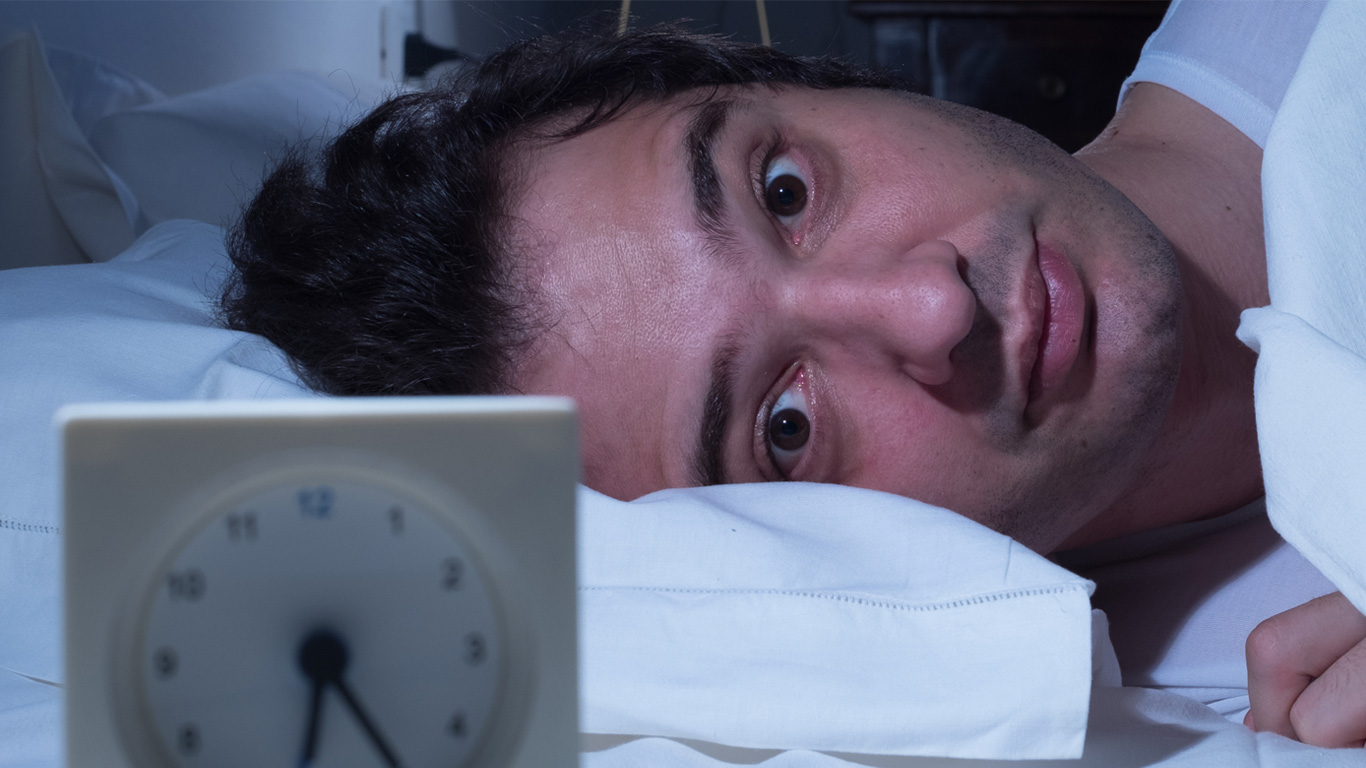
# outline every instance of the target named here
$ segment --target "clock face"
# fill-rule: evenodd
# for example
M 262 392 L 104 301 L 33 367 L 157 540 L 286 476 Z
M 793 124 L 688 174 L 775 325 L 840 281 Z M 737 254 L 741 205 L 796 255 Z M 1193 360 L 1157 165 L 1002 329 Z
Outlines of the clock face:
M 462 766 L 476 753 L 499 703 L 507 657 L 496 592 L 470 544 L 435 509 L 386 484 L 297 473 L 296 479 L 255 486 L 209 512 L 204 523 L 173 555 L 150 586 L 135 647 L 138 688 L 147 728 L 172 766 Z

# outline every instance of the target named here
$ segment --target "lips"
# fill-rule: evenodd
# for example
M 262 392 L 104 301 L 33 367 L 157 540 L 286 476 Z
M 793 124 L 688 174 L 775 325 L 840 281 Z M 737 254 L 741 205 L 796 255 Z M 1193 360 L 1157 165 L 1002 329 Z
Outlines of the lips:
M 1035 401 L 1060 384 L 1072 369 L 1079 352 L 1083 332 L 1084 294 L 1079 276 L 1069 260 L 1059 251 L 1044 243 L 1037 243 L 1037 265 L 1045 289 L 1046 299 L 1043 303 L 1041 329 L 1038 340 L 1035 358 L 1029 381 L 1029 400 Z

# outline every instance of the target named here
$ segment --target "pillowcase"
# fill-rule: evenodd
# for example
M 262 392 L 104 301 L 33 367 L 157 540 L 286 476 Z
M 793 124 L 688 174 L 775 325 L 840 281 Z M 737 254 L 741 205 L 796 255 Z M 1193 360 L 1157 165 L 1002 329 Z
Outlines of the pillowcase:
M 769 483 L 661 491 L 628 504 L 585 489 L 580 494 L 581 729 L 591 733 L 671 736 L 741 747 L 1001 759 L 1080 758 L 1092 683 L 1090 583 L 1007 538 L 952 512 L 895 495 L 843 486 L 800 483 Z M 1117 666 L 1107 657 L 1103 626 L 1099 629 L 1105 682 L 1118 685 Z
M 43 45 L 45 59 L 73 119 L 84 136 L 88 138 L 95 122 L 106 115 L 166 98 L 164 94 L 151 84 L 88 55 L 51 46 Z
M 308 152 L 317 152 L 329 138 L 360 117 L 396 89 L 396 85 L 335 72 L 327 76 L 304 72 L 287 72 L 255 76 L 103 116 L 91 129 L 90 142 L 96 153 L 131 190 L 149 224 L 155 224 L 182 217 L 222 225 L 231 224 L 243 203 L 254 193 L 270 164 L 289 147 L 303 142 Z
M 0 172 L 0 233 L 0 268 L 79 263 L 109 259 L 133 243 L 135 208 L 130 198 L 121 197 L 119 187 L 87 143 L 46 60 L 41 41 L 32 32 L 9 36 L 0 45 Z M 96 106 L 87 93 L 82 101 L 84 115 Z
M 221 230 L 203 223 L 176 222 L 153 229 L 112 262 L 0 271 L 0 473 L 0 612 L 0 666 L 47 681 L 60 681 L 60 512 L 56 472 L 59 462 L 51 418 L 58 407 L 68 403 L 101 401 L 292 397 L 313 396 L 293 374 L 284 355 L 260 337 L 224 329 L 214 325 L 212 300 L 226 272 Z

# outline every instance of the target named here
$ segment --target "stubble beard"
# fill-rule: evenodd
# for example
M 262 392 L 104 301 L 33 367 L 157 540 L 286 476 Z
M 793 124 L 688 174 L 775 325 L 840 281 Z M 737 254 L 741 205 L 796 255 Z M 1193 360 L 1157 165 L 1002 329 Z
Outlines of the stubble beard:
M 1107 203 L 1122 214 L 1114 219 L 1126 230 L 1119 241 L 1130 245 L 1124 259 L 1129 279 L 1106 285 L 1096 296 L 1097 309 L 1090 339 L 1097 354 L 1097 370 L 1091 386 L 1095 408 L 1071 430 L 1037 430 L 1036 449 L 1055 457 L 1050 470 L 1033 489 L 1020 488 L 1016 503 L 1000 500 L 1007 512 L 999 529 L 1037 551 L 1048 553 L 1142 482 L 1140 477 L 1174 397 L 1181 366 L 1183 294 L 1176 257 L 1169 243 L 1153 223 L 1108 183 Z
M 1019 270 L 1010 258 L 972 258 L 963 277 L 980 301 L 971 333 L 954 351 L 954 362 L 975 371 L 972 381 L 955 399 L 955 407 L 978 411 L 987 437 L 1000 453 L 1021 463 L 1024 471 L 978 498 L 975 510 L 957 510 L 1037 551 L 1048 553 L 1134 487 L 1173 399 L 1180 371 L 1183 290 L 1175 253 L 1163 234 L 1126 196 L 1071 158 L 1042 153 L 1036 145 L 1030 147 L 1042 173 L 1062 175 L 1070 209 L 1085 219 L 1101 221 L 1111 234 L 1108 242 L 1121 244 L 1117 272 L 1096 288 L 1094 320 L 1084 341 L 1098 355 L 1091 383 L 1070 399 L 1084 407 L 1034 425 L 1010 408 L 1000 408 L 1009 379 L 1004 368 L 1011 354 L 1005 347 L 1006 298 Z M 984 233 L 983 248 L 987 253 L 1009 250 L 1012 235 L 1004 228 Z M 992 118 L 991 132 L 999 136 L 1003 128 Z M 1016 138 L 1014 147 L 1033 142 Z

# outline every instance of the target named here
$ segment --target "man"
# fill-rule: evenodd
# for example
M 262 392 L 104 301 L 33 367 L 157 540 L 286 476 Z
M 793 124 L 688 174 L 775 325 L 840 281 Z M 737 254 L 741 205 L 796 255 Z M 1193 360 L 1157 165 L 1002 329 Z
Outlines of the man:
M 581 44 L 534 41 L 492 59 L 466 84 L 463 106 L 448 91 L 399 97 L 341 137 L 329 152 L 325 181 L 299 163 L 287 164 L 268 181 L 235 239 L 241 280 L 226 306 L 235 326 L 264 334 L 291 353 L 320 389 L 336 393 L 542 391 L 574 393 L 584 411 L 587 484 L 625 499 L 671 485 L 791 478 L 845 483 L 898 492 L 955 509 L 1043 550 L 1234 508 L 1260 494 L 1248 381 L 1254 356 L 1232 337 L 1239 308 L 1265 302 L 1255 145 L 1201 107 L 1155 86 L 1140 86 L 1111 132 L 1083 153 L 1153 210 L 1159 227 L 1102 178 L 1022 127 L 981 113 L 890 90 L 890 81 L 829 62 L 798 62 L 768 50 L 648 31 L 623 42 L 603 37 Z M 1154 183 L 1200 189 L 1208 215 L 1148 190 Z M 1249 274 L 1248 285 L 1211 285 L 1204 274 Z M 1178 270 L 1188 271 L 1197 314 L 1185 310 Z M 833 331 L 836 324 L 863 340 L 879 349 L 858 350 Z M 1193 477 L 1228 479 L 1192 498 Z M 821 345 L 837 347 L 859 359 L 826 361 Z M 1217 414 L 1199 404 L 1231 398 Z M 340 285 L 347 301 L 326 301 Z M 1226 224 L 1211 238 L 1206 222 Z
M 223 303 L 231 326 L 264 335 L 291 355 L 311 385 L 334 394 L 526 392 L 574 395 L 582 411 L 586 484 L 623 499 L 681 485 L 790 479 L 842 483 L 898 493 L 953 509 L 1044 552 L 1228 512 L 1262 495 L 1250 385 L 1255 357 L 1234 335 L 1240 310 L 1268 303 L 1260 191 L 1261 147 L 1226 119 L 1179 92 L 1149 81 L 1135 84 L 1107 131 L 1073 158 L 1009 121 L 896 91 L 886 78 L 834 62 L 796 60 L 765 49 L 654 30 L 628 36 L 529 41 L 495 56 L 447 90 L 396 97 L 338 139 L 317 167 L 291 159 L 270 177 L 232 239 L 238 274 Z M 1312 606 L 1276 626 L 1346 626 L 1327 651 L 1308 633 L 1276 629 L 1254 644 L 1253 716 L 1257 727 L 1336 746 L 1366 738 L 1359 720 L 1345 724 L 1309 682 L 1366 636 L 1355 610 L 1341 600 Z

